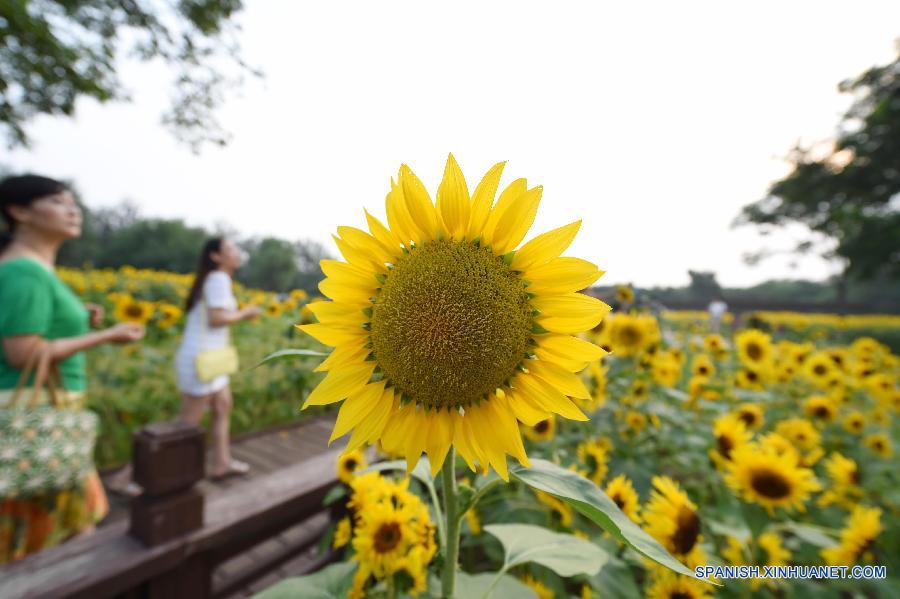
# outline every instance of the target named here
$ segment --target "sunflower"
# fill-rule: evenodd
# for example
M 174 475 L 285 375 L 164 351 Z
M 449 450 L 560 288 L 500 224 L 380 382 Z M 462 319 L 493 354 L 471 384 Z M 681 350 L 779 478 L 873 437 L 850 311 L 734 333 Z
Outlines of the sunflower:
M 651 364 L 653 380 L 659 385 L 666 387 L 673 387 L 677 384 L 681 374 L 681 368 L 678 359 L 668 352 L 658 354 L 653 359 Z
M 851 434 L 860 434 L 864 428 L 866 423 L 866 419 L 864 414 L 858 411 L 855 411 L 848 414 L 843 420 L 842 424 L 844 429 Z
M 878 508 L 869 508 L 857 506 L 848 518 L 845 528 L 841 532 L 839 545 L 823 549 L 820 554 L 828 565 L 853 565 L 860 561 L 872 561 L 871 547 L 874 541 L 882 531 L 881 518 L 882 511 Z
M 350 482 L 354 476 L 356 471 L 364 469 L 368 466 L 365 456 L 362 451 L 356 450 L 348 451 L 340 455 L 337 461 L 336 468 L 338 478 L 346 484 Z
M 285 306 L 280 302 L 274 299 L 272 299 L 265 305 L 264 310 L 267 316 L 271 317 L 275 317 L 279 316 L 283 313 Z
M 889 458 L 893 456 L 893 450 L 890 438 L 884 432 L 877 432 L 869 435 L 863 439 L 863 444 L 867 447 L 874 453 L 880 457 L 885 458 Z
M 749 369 L 758 372 L 768 371 L 772 367 L 773 351 L 771 337 L 767 334 L 755 329 L 750 329 L 739 332 L 735 337 L 735 344 L 740 362 Z
M 647 418 L 645 414 L 641 412 L 630 410 L 625 414 L 624 418 L 627 429 L 620 430 L 620 436 L 626 437 L 630 435 L 635 436 L 641 432 L 645 427 L 647 423 Z
M 655 568 L 649 582 L 646 592 L 647 599 L 705 599 L 711 596 L 710 586 L 691 577 L 678 575 L 671 571 L 663 568 Z
M 709 334 L 704 337 L 704 348 L 718 359 L 720 359 L 727 351 L 728 346 L 726 341 L 721 335 L 715 334 Z
M 696 376 L 707 377 L 713 377 L 716 372 L 715 366 L 709 355 L 705 354 L 698 354 L 693 357 L 691 368 L 692 374 Z
M 853 460 L 844 456 L 838 452 L 834 452 L 825 462 L 825 468 L 831 483 L 831 487 L 819 497 L 818 504 L 823 507 L 836 503 L 849 509 L 853 505 L 862 497 L 863 492 L 859 485 L 861 479 L 857 463 Z
M 806 510 L 804 504 L 811 493 L 820 489 L 812 471 L 798 464 L 796 453 L 788 451 L 780 454 L 769 445 L 751 443 L 734 450 L 725 479 L 727 484 L 736 492 L 742 494 L 745 500 L 765 507 L 772 516 L 775 508 Z
M 763 410 L 759 405 L 751 403 L 740 404 L 735 413 L 740 420 L 744 423 L 748 430 L 756 430 L 763 424 L 764 418 L 764 414 Z
M 290 298 L 300 302 L 308 298 L 308 294 L 305 290 L 301 289 L 293 289 L 289 294 Z
M 390 505 L 379 503 L 369 507 L 358 526 L 352 542 L 355 553 L 354 558 L 366 566 L 357 571 L 370 573 L 379 579 L 392 575 L 406 566 L 403 560 L 413 547 L 425 544 L 418 526 L 417 518 L 427 517 L 427 511 L 397 509 Z
M 333 540 L 333 548 L 338 549 L 344 547 L 350 542 L 352 535 L 352 524 L 349 517 L 344 517 L 337 523 Z
M 600 444 L 594 441 L 590 440 L 579 444 L 576 449 L 576 454 L 580 463 L 588 468 L 587 478 L 599 485 L 607 474 L 607 463 L 608 459 L 607 450 Z
M 129 322 L 139 324 L 145 324 L 154 316 L 155 306 L 153 302 L 138 300 L 127 294 L 125 294 L 116 301 L 114 308 L 114 317 L 117 321 L 124 322 Z
M 506 454 L 511 454 L 524 465 L 529 464 L 515 420 L 531 426 L 555 413 L 570 419 L 588 420 L 570 398 L 590 399 L 590 393 L 576 373 L 606 352 L 576 335 L 594 328 L 611 309 L 603 301 L 577 292 L 588 287 L 602 274 L 595 265 L 577 258 L 559 257 L 572 241 L 580 225 L 579 221 L 538 236 L 517 249 L 533 222 L 543 190 L 539 187 L 528 189 L 524 178 L 510 184 L 491 207 L 503 165 L 492 167 L 470 198 L 462 173 L 451 154 L 434 205 L 420 180 L 404 165 L 386 200 L 388 227 L 367 213 L 370 233 L 351 227 L 339 227 L 336 242 L 346 261 L 324 260 L 320 263 L 326 278 L 318 287 L 331 300 L 309 304 L 320 323 L 299 327 L 335 350 L 316 370 L 329 372 L 306 400 L 303 407 L 343 402 L 331 439 L 354 430 L 347 447 L 354 449 L 380 440 L 386 450 L 404 453 L 410 470 L 425 451 L 435 475 L 453 445 L 472 470 L 493 468 L 506 481 L 508 477 Z
M 709 451 L 710 458 L 720 467 L 724 467 L 730 460 L 734 450 L 750 442 L 752 435 L 746 428 L 742 420 L 732 414 L 726 414 L 715 420 L 713 429 L 715 441 L 715 447 Z
M 634 291 L 632 287 L 627 285 L 619 286 L 616 291 L 616 299 L 619 303 L 624 304 L 629 304 L 633 302 L 635 297 Z
M 539 599 L 554 599 L 555 596 L 553 591 L 543 583 L 532 576 L 527 574 L 522 577 L 521 582 L 523 583 L 531 589 Z
M 605 489 L 605 492 L 619 508 L 625 514 L 636 523 L 640 521 L 639 512 L 639 497 L 631 482 L 625 475 L 621 474 L 609 481 Z
M 837 416 L 837 406 L 832 398 L 825 396 L 812 396 L 805 401 L 804 406 L 804 412 L 807 417 L 815 419 L 822 422 L 830 422 Z
M 658 342 L 660 336 L 658 323 L 654 317 L 647 315 L 616 314 L 616 317 L 610 318 L 609 335 L 609 340 L 613 353 L 620 356 L 633 356 L 651 347 Z
M 798 449 L 809 450 L 815 449 L 819 446 L 821 439 L 821 435 L 818 430 L 814 427 L 810 421 L 802 418 L 792 418 L 781 421 L 776 425 L 775 432 L 787 439 Z
M 834 379 L 835 369 L 834 363 L 826 352 L 818 352 L 806 358 L 803 364 L 803 371 L 807 379 L 820 388 L 827 388 Z
M 173 326 L 181 319 L 183 312 L 180 307 L 167 303 L 161 303 L 158 308 L 160 316 L 156 322 L 156 327 L 160 329 L 167 329 Z
M 522 425 L 525 436 L 532 441 L 545 441 L 550 440 L 554 437 L 556 425 L 554 416 L 553 416 L 537 422 L 532 426 Z
M 563 528 L 568 528 L 572 525 L 573 515 L 571 507 L 556 497 L 543 491 L 535 490 L 534 492 L 536 497 L 540 503 L 550 508 L 551 517 L 554 522 L 560 524 Z
M 465 519 L 469 527 L 470 532 L 474 536 L 481 534 L 482 529 L 481 520 L 477 512 L 473 506 L 465 512 Z
M 702 540 L 700 528 L 701 524 L 697 511 L 697 507 L 679 487 L 676 482 L 666 476 L 655 476 L 652 480 L 653 490 L 649 501 L 642 511 L 646 531 L 690 568 L 700 564 L 704 558 L 700 544 Z
M 735 386 L 744 389 L 761 391 L 764 390 L 763 377 L 758 371 L 747 368 L 742 368 L 736 372 L 734 382 Z

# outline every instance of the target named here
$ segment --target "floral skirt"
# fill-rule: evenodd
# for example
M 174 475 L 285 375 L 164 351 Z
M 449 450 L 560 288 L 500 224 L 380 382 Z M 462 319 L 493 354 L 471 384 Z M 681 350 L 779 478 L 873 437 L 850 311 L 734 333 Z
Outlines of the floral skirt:
M 0 564 L 18 559 L 59 544 L 98 522 L 109 512 L 109 504 L 99 477 L 95 471 L 88 477 L 83 485 L 70 489 L 46 493 L 28 498 L 6 499 L 0 497 Z

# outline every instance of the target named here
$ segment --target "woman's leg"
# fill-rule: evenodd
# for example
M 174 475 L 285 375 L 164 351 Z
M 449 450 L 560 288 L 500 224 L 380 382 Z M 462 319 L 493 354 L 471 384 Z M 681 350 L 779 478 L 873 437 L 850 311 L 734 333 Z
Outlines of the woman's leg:
M 214 448 L 214 475 L 220 475 L 226 473 L 231 466 L 232 460 L 230 452 L 230 414 L 233 401 L 229 385 L 212 395 L 211 408 L 213 413 L 212 422 L 212 433 Z
M 195 425 L 199 425 L 210 401 L 210 396 L 196 396 L 182 393 L 182 397 L 180 417 L 182 420 Z

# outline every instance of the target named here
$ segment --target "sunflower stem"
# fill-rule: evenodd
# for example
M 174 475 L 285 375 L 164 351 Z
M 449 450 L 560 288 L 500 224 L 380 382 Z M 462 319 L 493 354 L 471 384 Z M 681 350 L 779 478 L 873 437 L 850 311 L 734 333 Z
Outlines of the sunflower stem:
M 455 590 L 455 584 L 457 569 L 460 528 L 460 516 L 457 512 L 457 488 L 455 470 L 456 454 L 455 449 L 452 445 L 442 468 L 442 477 L 444 500 L 444 513 L 445 519 L 446 547 L 442 577 L 442 591 L 441 598 L 446 599 L 453 599 Z

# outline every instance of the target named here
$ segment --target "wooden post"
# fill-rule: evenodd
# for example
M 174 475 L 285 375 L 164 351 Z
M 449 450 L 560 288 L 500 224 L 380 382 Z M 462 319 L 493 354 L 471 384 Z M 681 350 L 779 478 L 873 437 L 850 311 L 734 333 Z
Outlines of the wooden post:
M 135 434 L 133 442 L 133 465 L 134 479 L 144 490 L 143 494 L 131 501 L 130 533 L 149 546 L 157 545 L 203 527 L 204 497 L 193 486 L 205 476 L 205 446 L 203 432 L 196 426 L 181 422 L 169 422 L 150 425 Z

